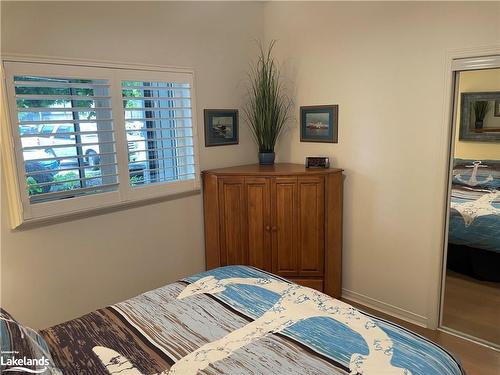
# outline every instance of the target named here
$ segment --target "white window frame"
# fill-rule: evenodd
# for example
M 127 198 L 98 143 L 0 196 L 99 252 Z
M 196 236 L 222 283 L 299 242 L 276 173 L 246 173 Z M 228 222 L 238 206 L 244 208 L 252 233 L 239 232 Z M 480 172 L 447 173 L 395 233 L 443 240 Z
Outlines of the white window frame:
M 24 222 L 34 222 L 110 207 L 126 205 L 133 203 L 171 196 L 176 194 L 200 191 L 199 149 L 194 71 L 190 69 L 166 67 L 62 60 L 3 58 L 4 81 L 8 105 L 12 151 L 15 152 L 15 165 L 9 166 L 17 182 L 17 191 L 13 194 L 18 194 L 20 207 L 10 207 L 11 210 L 19 210 L 19 221 L 11 223 L 14 228 Z M 67 199 L 36 203 L 30 203 L 25 174 L 25 169 L 20 135 L 17 126 L 17 116 L 15 92 L 13 77 L 20 75 L 35 75 L 66 78 L 97 79 L 109 79 L 112 113 L 112 121 L 115 138 L 118 180 L 118 189 L 114 191 L 99 193 Z M 163 183 L 157 183 L 140 186 L 130 186 L 128 163 L 128 153 L 121 83 L 126 80 L 189 83 L 191 92 L 191 118 L 193 139 L 194 167 L 195 179 Z
M 114 90 L 118 90 L 120 98 L 122 94 L 122 81 L 158 81 L 178 83 L 189 83 L 191 92 L 191 103 L 193 136 L 193 142 L 195 166 L 195 180 L 184 180 L 168 183 L 171 194 L 180 193 L 191 190 L 199 189 L 200 184 L 199 177 L 200 175 L 199 170 L 198 147 L 197 132 L 194 120 L 195 115 L 193 78 L 191 74 L 181 73 L 161 72 L 150 71 L 146 73 L 142 72 L 128 70 L 116 73 L 115 81 L 112 87 L 112 97 L 115 97 Z M 128 170 L 128 160 L 120 157 L 127 154 L 118 153 L 118 162 L 119 168 L 125 168 L 125 163 L 127 172 L 125 184 L 129 187 L 122 192 L 128 200 L 140 200 L 164 196 L 164 184 L 158 183 L 147 185 L 140 185 L 129 188 L 130 184 Z M 120 113 L 115 113 L 115 107 L 113 107 L 113 118 L 117 118 L 118 124 L 124 124 L 125 120 L 122 102 L 120 102 Z M 127 151 L 126 139 L 123 145 Z

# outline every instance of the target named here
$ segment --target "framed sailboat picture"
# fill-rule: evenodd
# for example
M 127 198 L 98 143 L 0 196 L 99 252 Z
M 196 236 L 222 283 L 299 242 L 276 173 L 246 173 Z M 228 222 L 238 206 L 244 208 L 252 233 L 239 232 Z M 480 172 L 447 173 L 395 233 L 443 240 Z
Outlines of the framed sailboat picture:
M 208 147 L 212 146 L 231 145 L 238 144 L 238 110 L 234 109 L 204 109 L 205 131 L 205 146 Z
M 300 142 L 313 142 L 338 143 L 338 105 L 323 105 L 319 106 L 304 106 L 300 107 Z

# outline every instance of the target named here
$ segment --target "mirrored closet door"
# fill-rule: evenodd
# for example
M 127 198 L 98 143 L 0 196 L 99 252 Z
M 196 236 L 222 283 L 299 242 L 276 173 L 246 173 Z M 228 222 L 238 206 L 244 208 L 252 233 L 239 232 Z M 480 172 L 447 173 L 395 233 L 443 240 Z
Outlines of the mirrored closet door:
M 500 348 L 500 65 L 497 66 L 496 57 L 492 57 L 493 64 L 489 64 L 487 69 L 474 69 L 475 64 L 462 63 L 461 69 L 456 69 L 454 89 L 455 93 L 450 168 L 449 195 L 447 214 L 447 243 L 445 247 L 445 265 L 443 283 L 441 318 L 441 327 L 492 346 Z

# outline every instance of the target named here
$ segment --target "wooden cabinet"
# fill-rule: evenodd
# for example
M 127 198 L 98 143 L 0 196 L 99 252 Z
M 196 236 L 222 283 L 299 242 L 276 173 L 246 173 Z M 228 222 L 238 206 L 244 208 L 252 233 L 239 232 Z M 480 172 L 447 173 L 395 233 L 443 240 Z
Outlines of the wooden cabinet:
M 324 187 L 324 178 L 314 177 L 305 177 L 299 178 L 298 185 L 299 207 L 299 226 L 298 230 L 299 234 L 299 276 L 320 276 L 323 274 L 324 256 L 324 236 L 325 214 Z
M 204 171 L 203 175 L 206 261 L 208 269 L 220 266 L 238 264 L 251 265 L 287 278 L 297 283 L 323 291 L 338 298 L 341 290 L 342 169 L 306 169 L 303 165 L 291 164 L 276 164 L 272 166 L 251 165 Z
M 296 276 L 298 271 L 299 254 L 298 250 L 297 235 L 298 226 L 297 177 L 277 177 L 272 179 L 272 219 L 271 223 L 272 237 L 272 244 L 273 266 L 271 271 L 282 276 Z
M 270 183 L 269 179 L 260 177 L 244 177 L 245 190 L 246 212 L 245 218 L 247 227 L 245 240 L 248 245 L 248 264 L 268 271 L 271 267 L 271 232 L 269 226 L 271 212 L 270 205 Z
M 221 179 L 218 188 L 218 197 L 220 204 L 220 243 L 221 259 L 223 259 L 225 264 L 248 264 L 248 254 L 247 250 L 248 244 L 245 239 L 247 230 L 246 205 L 244 180 L 237 177 L 233 178 L 230 177 Z

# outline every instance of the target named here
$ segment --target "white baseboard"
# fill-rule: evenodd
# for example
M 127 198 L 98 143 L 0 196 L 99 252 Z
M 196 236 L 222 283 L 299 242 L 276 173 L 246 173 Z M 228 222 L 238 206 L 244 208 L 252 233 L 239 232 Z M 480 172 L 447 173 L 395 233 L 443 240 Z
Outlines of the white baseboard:
M 426 328 L 428 328 L 428 318 L 400 308 L 364 295 L 362 294 L 345 289 L 342 289 L 342 298 L 346 299 L 367 307 L 381 312 L 419 326 Z

